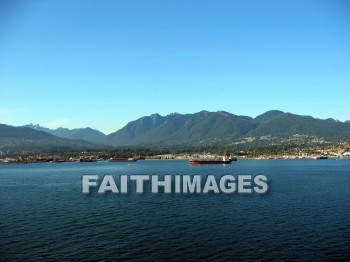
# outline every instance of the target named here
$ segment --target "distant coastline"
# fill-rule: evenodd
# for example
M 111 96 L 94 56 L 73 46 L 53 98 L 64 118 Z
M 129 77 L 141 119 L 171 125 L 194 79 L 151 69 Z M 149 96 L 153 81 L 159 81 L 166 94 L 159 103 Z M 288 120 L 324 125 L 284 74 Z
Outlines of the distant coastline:
M 75 162 L 91 162 L 108 161 L 109 157 L 103 156 L 102 157 L 97 154 L 95 155 L 90 155 L 89 158 L 93 158 L 97 161 L 79 161 L 85 156 L 80 156 L 65 154 L 64 156 L 54 155 L 55 156 L 48 155 L 44 156 L 44 155 L 37 156 L 37 155 L 22 156 L 8 157 L 0 158 L 0 163 L 27 163 L 46 163 L 50 162 L 52 163 Z M 241 156 L 235 157 L 239 160 L 247 159 L 262 160 L 284 160 L 317 159 L 321 157 L 327 159 L 350 159 L 350 150 L 342 153 L 337 153 L 333 152 L 316 154 L 306 155 L 293 155 L 279 154 L 275 155 L 245 156 Z M 200 154 L 166 154 L 162 155 L 156 155 L 145 157 L 139 158 L 135 155 L 134 159 L 140 161 L 179 161 L 188 160 Z M 216 157 L 219 155 L 213 155 L 208 155 L 212 157 Z

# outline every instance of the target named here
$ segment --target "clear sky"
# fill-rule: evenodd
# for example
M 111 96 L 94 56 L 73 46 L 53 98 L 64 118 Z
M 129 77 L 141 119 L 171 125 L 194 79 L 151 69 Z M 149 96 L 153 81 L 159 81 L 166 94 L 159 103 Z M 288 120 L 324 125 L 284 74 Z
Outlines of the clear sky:
M 273 109 L 325 119 L 331 117 L 342 121 L 350 119 L 350 1 L 345 0 L 273 1 L 249 0 L 237 1 L 177 0 L 141 1 L 127 0 L 106 1 L 102 0 L 90 1 L 38 0 L 34 1 L 2 0 L 0 4 L 0 122 L 17 126 L 32 123 L 54 128 L 61 126 L 69 128 L 90 127 L 109 133 L 117 130 L 130 121 L 156 112 L 165 115 L 173 112 L 192 113 L 203 110 L 214 111 L 223 110 L 239 115 L 248 115 L 254 117 L 268 110 Z

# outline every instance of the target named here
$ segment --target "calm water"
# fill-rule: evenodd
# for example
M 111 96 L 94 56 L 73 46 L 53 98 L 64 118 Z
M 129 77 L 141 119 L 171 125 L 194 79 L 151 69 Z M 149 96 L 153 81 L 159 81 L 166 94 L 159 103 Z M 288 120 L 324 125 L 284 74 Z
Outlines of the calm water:
M 0 256 L 2 261 L 45 260 L 171 260 L 234 260 L 350 260 L 350 159 L 337 159 L 322 160 L 240 160 L 231 165 L 221 166 L 189 166 L 187 161 L 140 161 L 131 164 L 102 162 L 94 163 L 51 163 L 29 164 L 0 164 Z M 269 193 L 264 195 L 220 194 L 137 194 L 132 191 L 128 195 L 110 194 L 100 195 L 96 193 L 85 195 L 81 193 L 81 174 L 111 174 L 116 176 L 122 174 L 181 174 L 222 175 L 226 173 L 234 175 L 263 173 L 269 180 Z

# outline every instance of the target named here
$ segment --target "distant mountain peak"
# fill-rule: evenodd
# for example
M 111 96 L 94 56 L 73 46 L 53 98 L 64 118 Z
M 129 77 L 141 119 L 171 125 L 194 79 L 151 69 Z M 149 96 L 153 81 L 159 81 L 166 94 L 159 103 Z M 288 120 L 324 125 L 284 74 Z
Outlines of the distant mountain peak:
M 101 143 L 103 139 L 104 139 L 106 135 L 99 131 L 91 128 L 90 127 L 84 128 L 73 129 L 69 129 L 61 127 L 54 129 L 50 129 L 39 125 L 39 124 L 33 125 L 32 123 L 24 126 L 35 130 L 42 131 L 49 134 L 62 138 L 75 139 L 82 139 L 88 142 L 95 143 Z
M 328 120 L 326 121 L 335 122 L 342 122 L 333 118 L 329 118 L 325 120 Z
M 272 120 L 272 119 L 281 115 L 286 114 L 282 111 L 278 110 L 270 110 L 256 117 L 255 120 L 256 121 L 260 123 Z
M 269 110 L 265 112 L 265 114 L 268 113 L 277 113 L 282 114 L 280 113 L 285 113 L 285 112 L 280 110 L 272 109 L 273 110 Z
M 158 121 L 158 120 L 162 118 L 162 116 L 160 114 L 156 113 L 154 115 L 153 113 L 150 117 L 152 118 L 153 124 L 154 126 Z
M 225 111 L 219 110 L 221 111 L 218 111 L 216 112 L 226 117 L 231 116 L 229 115 L 233 115 Z
M 31 123 L 27 125 L 24 126 L 28 127 L 35 128 L 39 128 L 42 127 L 38 124 L 35 124 Z

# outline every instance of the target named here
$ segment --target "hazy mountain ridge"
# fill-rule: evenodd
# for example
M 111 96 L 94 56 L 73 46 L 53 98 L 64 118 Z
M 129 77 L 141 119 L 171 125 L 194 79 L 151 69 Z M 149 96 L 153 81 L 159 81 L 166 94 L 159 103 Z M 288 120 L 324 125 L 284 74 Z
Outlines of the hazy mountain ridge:
M 53 135 L 43 131 L 39 131 L 32 128 L 26 127 L 16 127 L 3 124 L 0 124 L 0 151 L 14 154 L 28 151 L 47 152 L 66 151 L 70 151 L 92 149 L 97 149 L 102 147 L 95 144 L 87 142 L 81 139 L 77 140 L 70 139 L 57 137 Z
M 100 143 L 105 139 L 106 135 L 98 130 L 87 127 L 88 128 L 69 129 L 60 127 L 60 128 L 55 129 L 51 129 L 37 125 L 30 124 L 23 126 L 25 127 L 29 127 L 36 130 L 45 132 L 53 135 L 58 137 L 72 139 L 82 139 L 88 142 L 93 143 L 99 144 Z

